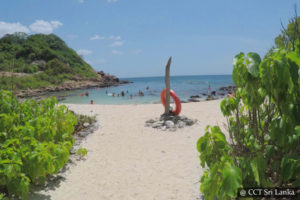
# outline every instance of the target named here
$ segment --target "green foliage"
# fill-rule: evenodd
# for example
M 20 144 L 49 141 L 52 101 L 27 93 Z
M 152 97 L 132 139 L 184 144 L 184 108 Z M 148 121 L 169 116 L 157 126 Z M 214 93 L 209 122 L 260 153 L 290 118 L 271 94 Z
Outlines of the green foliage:
M 233 80 L 238 88 L 234 98 L 225 98 L 220 105 L 223 115 L 227 117 L 228 124 L 229 137 L 227 141 L 219 127 L 207 128 L 205 135 L 198 140 L 197 148 L 200 153 L 201 167 L 208 167 L 201 179 L 201 191 L 208 200 L 216 198 L 221 199 L 228 199 L 236 197 L 238 188 L 261 187 L 273 187 L 300 186 L 300 73 L 300 57 L 296 52 L 281 50 L 273 50 L 262 61 L 257 53 L 252 53 L 246 54 L 240 53 L 234 58 L 233 65 Z
M 75 76 L 83 78 L 91 78 L 97 76 L 89 64 L 83 61 L 81 57 L 72 49 L 67 46 L 63 40 L 53 34 L 46 35 L 40 34 L 31 35 L 29 36 L 24 33 L 7 34 L 0 39 L 0 71 L 12 71 L 12 65 L 14 72 L 21 72 L 35 75 L 23 77 L 15 77 L 13 81 L 16 81 L 15 88 L 18 89 L 35 88 L 43 82 L 42 86 L 57 85 Z M 6 80 L 0 81 L 0 89 L 8 89 L 6 84 L 8 81 L 10 86 L 11 85 L 9 77 L 2 77 Z M 20 82 L 25 82 L 25 81 L 29 82 L 26 85 L 18 84 Z M 40 71 L 44 72 L 43 75 L 33 73 L 39 72 Z M 65 76 L 65 78 L 59 77 L 60 76 Z
M 82 115 L 76 114 L 74 113 L 77 119 L 77 124 L 75 128 L 75 131 L 78 132 L 81 130 L 85 129 L 86 127 L 84 125 L 85 123 L 92 124 L 96 121 L 96 116 L 92 116 Z
M 67 163 L 69 156 L 69 152 L 73 145 L 74 141 L 72 135 L 77 121 L 75 115 L 64 106 L 57 106 L 57 102 L 55 98 L 50 98 L 43 100 L 38 104 L 33 100 L 29 100 L 19 103 L 11 93 L 6 91 L 0 90 L 0 193 L 7 192 L 10 196 L 13 195 L 26 199 L 29 189 L 30 184 L 37 184 L 45 181 L 48 174 L 58 173 L 61 168 Z
M 282 33 L 275 38 L 275 42 L 276 48 L 283 48 L 283 49 L 295 51 L 297 47 L 299 50 L 300 44 L 299 42 L 300 38 L 300 17 L 295 17 L 291 19 L 286 29 L 282 30 Z
M 82 158 L 84 158 L 87 154 L 88 152 L 86 148 L 79 148 L 77 151 L 77 155 L 78 155 Z

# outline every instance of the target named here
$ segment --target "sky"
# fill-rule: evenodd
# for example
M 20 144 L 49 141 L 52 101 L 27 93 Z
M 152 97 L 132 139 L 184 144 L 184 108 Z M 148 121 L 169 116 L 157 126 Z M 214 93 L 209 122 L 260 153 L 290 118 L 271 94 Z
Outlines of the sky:
M 172 56 L 171 75 L 203 75 L 232 74 L 232 60 L 235 55 L 241 52 L 256 52 L 262 56 L 274 45 L 274 39 L 281 31 L 281 22 L 286 25 L 294 14 L 293 5 L 298 2 L 298 10 L 300 14 L 300 0 L 294 0 L 179 0 L 153 0 L 149 1 L 143 0 L 1 0 L 0 7 L 0 37 L 7 33 L 24 32 L 29 34 L 42 33 L 47 34 L 54 33 L 60 37 L 97 71 L 101 70 L 119 77 L 134 77 L 163 76 L 168 57 Z

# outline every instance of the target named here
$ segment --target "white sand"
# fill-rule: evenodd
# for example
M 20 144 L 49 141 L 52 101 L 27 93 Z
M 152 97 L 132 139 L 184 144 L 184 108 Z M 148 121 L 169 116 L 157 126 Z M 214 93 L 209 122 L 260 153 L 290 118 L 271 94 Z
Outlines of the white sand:
M 196 149 L 196 143 L 199 137 L 203 135 L 206 125 L 219 125 L 223 127 L 225 120 L 221 113 L 219 105 L 220 100 L 206 102 L 182 104 L 182 114 L 190 118 L 197 119 L 199 123 L 191 127 L 184 128 L 174 132 L 166 132 L 148 127 L 144 127 L 146 120 L 158 117 L 162 114 L 163 108 L 161 104 L 141 105 L 66 105 L 71 109 L 78 113 L 89 115 L 93 114 L 97 114 L 97 119 L 100 124 L 100 128 L 95 132 L 87 137 L 81 146 L 87 148 L 88 152 L 86 160 L 79 161 L 74 165 L 70 165 L 70 169 L 65 172 L 66 179 L 60 183 L 59 187 L 45 191 L 41 191 L 42 195 L 33 195 L 30 199 L 77 200 L 172 200 L 194 200 L 199 199 L 199 180 L 203 170 L 200 166 L 199 154 Z

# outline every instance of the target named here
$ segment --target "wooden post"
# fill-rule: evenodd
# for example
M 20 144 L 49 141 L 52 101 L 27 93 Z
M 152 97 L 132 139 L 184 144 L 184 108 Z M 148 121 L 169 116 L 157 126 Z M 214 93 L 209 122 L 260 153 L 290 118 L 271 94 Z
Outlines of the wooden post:
M 165 113 L 163 114 L 168 115 L 169 115 L 170 109 L 170 67 L 172 59 L 172 57 L 170 57 L 168 61 L 166 66 L 165 77 L 166 93 L 165 109 Z

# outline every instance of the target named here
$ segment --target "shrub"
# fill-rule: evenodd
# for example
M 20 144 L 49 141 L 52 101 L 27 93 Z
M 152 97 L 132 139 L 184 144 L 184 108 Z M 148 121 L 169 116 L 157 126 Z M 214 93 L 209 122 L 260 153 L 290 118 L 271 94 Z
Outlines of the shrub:
M 274 50 L 267 55 L 262 61 L 259 55 L 255 53 L 249 53 L 246 57 L 242 52 L 234 58 L 232 75 L 234 83 L 238 87 L 235 98 L 225 98 L 220 105 L 223 115 L 227 117 L 230 143 L 227 141 L 224 134 L 219 127 L 207 127 L 205 135 L 198 140 L 197 148 L 200 153 L 201 167 L 208 167 L 202 176 L 200 189 L 207 200 L 214 199 L 215 196 L 219 199 L 228 199 L 236 197 L 238 188 L 265 187 L 300 187 L 300 181 L 300 70 L 300 56 L 293 52 L 287 52 L 283 50 Z
M 29 100 L 19 103 L 11 93 L 6 91 L 1 90 L 0 93 L 0 193 L 6 193 L 10 196 L 16 196 L 26 200 L 30 184 L 37 184 L 45 181 L 46 177 L 51 174 L 58 173 L 63 166 L 67 163 L 69 156 L 69 152 L 73 145 L 74 141 L 72 135 L 74 131 L 74 127 L 77 122 L 75 115 L 64 106 L 58 106 L 55 98 L 49 98 L 41 101 L 39 105 L 35 100 Z

